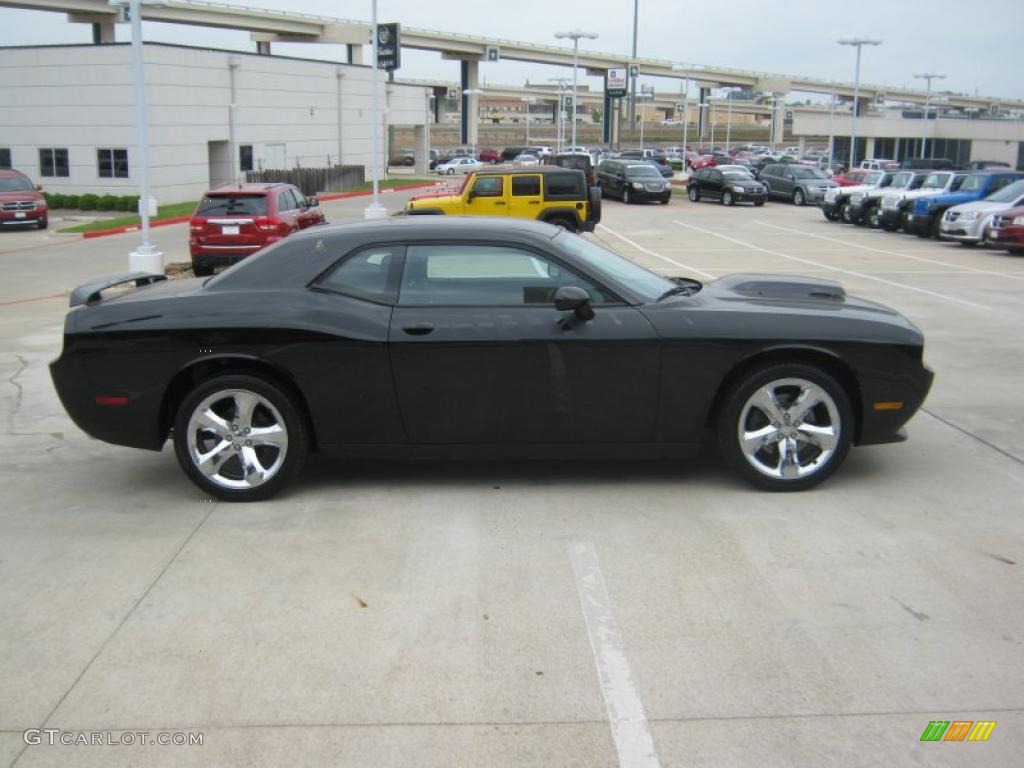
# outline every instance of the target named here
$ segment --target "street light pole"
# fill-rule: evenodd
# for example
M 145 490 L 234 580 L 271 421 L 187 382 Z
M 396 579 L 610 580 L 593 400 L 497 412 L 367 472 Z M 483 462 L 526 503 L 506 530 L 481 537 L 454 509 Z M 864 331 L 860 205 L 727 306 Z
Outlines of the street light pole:
M 731 146 L 731 119 L 732 105 L 731 90 L 727 97 L 727 129 L 726 148 L 727 154 L 730 150 Z
M 378 7 L 377 0 L 372 0 L 372 22 L 371 26 L 372 48 L 370 73 L 372 78 L 371 89 L 371 125 L 372 201 L 364 210 L 364 218 L 369 219 L 385 218 L 387 214 L 386 208 L 381 204 L 379 191 L 381 142 L 381 125 L 382 115 L 380 107 L 380 73 L 378 66 L 379 43 L 378 38 Z
M 932 80 L 937 79 L 945 79 L 946 75 L 937 73 L 918 73 L 913 76 L 919 79 L 925 79 L 927 83 L 925 109 L 923 117 L 923 123 L 924 127 L 922 133 L 921 158 L 926 158 L 925 146 L 929 132 L 928 128 L 929 126 L 928 121 L 930 118 L 930 96 Z
M 829 171 L 830 173 L 834 162 L 834 113 L 836 98 L 834 84 L 830 96 L 829 125 L 828 164 Z
M 561 152 L 565 134 L 564 127 L 564 103 L 565 87 L 570 78 L 560 77 L 548 78 L 549 82 L 553 82 L 557 83 L 559 88 L 558 109 L 558 118 L 556 136 L 557 151 Z
M 839 45 L 850 45 L 856 48 L 856 59 L 854 93 L 853 109 L 851 121 L 850 160 L 849 167 L 853 169 L 855 161 L 856 135 L 856 122 L 859 106 L 859 82 L 860 72 L 861 50 L 864 45 L 871 45 L 876 46 L 881 44 L 881 39 L 870 37 L 853 38 L 845 37 L 838 40 Z
M 578 47 L 580 38 L 595 39 L 599 36 L 595 33 L 585 32 L 577 28 L 567 32 L 556 32 L 555 37 L 559 39 L 572 39 L 574 47 L 573 56 L 573 85 L 572 94 L 573 98 L 572 111 L 572 142 L 571 146 L 576 147 L 577 92 L 578 64 Z
M 149 242 L 150 229 L 149 212 L 150 198 L 148 156 L 148 138 L 146 118 L 145 75 L 144 68 L 141 21 L 141 0 L 130 0 L 129 8 L 132 36 L 131 48 L 134 85 L 136 130 L 137 140 L 137 167 L 140 187 L 139 212 L 141 223 L 141 240 L 136 250 L 129 255 L 129 267 L 132 272 L 163 273 L 163 254 Z

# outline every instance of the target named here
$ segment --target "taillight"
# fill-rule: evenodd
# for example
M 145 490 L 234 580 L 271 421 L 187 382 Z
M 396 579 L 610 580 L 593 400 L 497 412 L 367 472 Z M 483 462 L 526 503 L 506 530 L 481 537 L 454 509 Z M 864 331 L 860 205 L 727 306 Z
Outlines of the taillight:
M 190 222 L 190 232 L 203 232 L 205 225 L 205 221 L 198 219 L 191 219 Z
M 266 232 L 272 232 L 278 229 L 278 224 L 271 220 L 270 217 L 264 216 L 256 216 L 254 219 L 254 223 L 258 230 Z

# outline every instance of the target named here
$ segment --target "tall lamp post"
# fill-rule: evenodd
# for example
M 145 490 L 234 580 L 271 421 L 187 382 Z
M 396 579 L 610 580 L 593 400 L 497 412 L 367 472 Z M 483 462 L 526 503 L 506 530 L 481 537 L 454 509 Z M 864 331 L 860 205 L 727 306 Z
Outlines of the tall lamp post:
M 834 161 L 834 114 L 836 98 L 834 83 L 830 96 L 829 125 L 828 160 L 828 168 L 830 174 Z
M 592 40 L 598 37 L 597 33 L 585 32 L 577 28 L 567 32 L 556 32 L 555 37 L 559 39 L 573 39 L 573 83 L 572 94 L 573 98 L 572 111 L 572 140 L 571 144 L 575 149 L 576 143 L 577 90 L 578 64 L 578 54 L 579 40 L 583 38 Z
M 705 102 L 702 102 L 697 105 L 698 111 L 698 125 L 703 125 L 703 121 L 707 110 L 711 109 L 711 105 Z M 700 135 L 698 139 L 698 152 L 703 156 L 705 148 L 703 145 L 703 135 Z
M 732 89 L 729 89 L 727 96 L 727 125 L 726 148 L 727 154 L 731 148 L 731 131 L 732 97 Z
M 558 106 L 558 117 L 556 137 L 557 150 L 561 153 L 564 140 L 564 102 L 565 86 L 571 79 L 563 77 L 556 77 L 554 78 L 548 78 L 549 82 L 553 82 L 558 84 L 559 91 Z
M 861 54 L 861 50 L 864 45 L 879 46 L 882 40 L 872 37 L 843 37 L 838 40 L 838 44 L 856 47 L 856 59 L 854 93 L 853 108 L 851 120 L 850 157 L 849 167 L 853 169 L 855 161 L 856 135 L 856 121 L 859 108 L 859 85 Z
M 536 98 L 531 96 L 524 96 L 519 99 L 526 104 L 526 144 L 531 145 L 530 132 L 530 104 L 536 102 Z
M 644 146 L 644 111 L 642 103 L 654 98 L 654 94 L 648 91 L 642 90 L 636 94 L 636 100 L 641 103 L 639 113 L 640 135 L 640 149 L 643 150 Z
M 671 68 L 675 71 L 687 71 L 687 73 L 684 79 L 685 85 L 683 104 L 683 137 L 684 171 L 686 161 L 685 154 L 687 150 L 688 107 L 689 74 L 687 67 L 681 64 L 673 64 Z
M 925 79 L 927 83 L 925 109 L 923 117 L 923 123 L 924 127 L 922 133 L 921 158 L 926 158 L 926 153 L 925 146 L 929 133 L 930 106 L 931 100 L 930 94 L 931 90 L 932 80 L 939 79 L 945 79 L 946 75 L 937 73 L 918 73 L 913 76 L 919 79 Z
M 381 79 L 378 67 L 378 56 L 379 52 L 377 0 L 372 0 L 372 13 L 371 34 L 372 46 L 370 75 L 372 79 L 371 88 L 371 136 L 372 146 L 371 151 L 372 175 L 372 201 L 364 210 L 364 219 L 378 219 L 387 217 L 387 209 L 380 203 L 379 183 L 381 172 L 381 124 L 382 120 L 381 101 Z

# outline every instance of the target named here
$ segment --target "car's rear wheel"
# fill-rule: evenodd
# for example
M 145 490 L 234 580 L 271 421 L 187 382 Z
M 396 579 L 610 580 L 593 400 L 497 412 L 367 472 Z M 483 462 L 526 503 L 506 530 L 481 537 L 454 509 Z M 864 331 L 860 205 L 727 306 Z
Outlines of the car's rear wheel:
M 700 198 L 700 194 L 698 189 L 695 185 L 688 188 L 688 197 L 691 202 L 698 202 Z
M 214 273 L 213 267 L 210 266 L 193 263 L 192 267 L 193 275 L 196 277 L 205 277 L 210 276 Z
M 275 384 L 254 375 L 224 375 L 201 383 L 181 403 L 174 423 L 174 443 L 176 456 L 184 471 L 199 488 L 222 499 L 233 501 L 252 501 L 265 499 L 275 494 L 297 474 L 303 464 L 307 450 L 308 438 L 305 423 L 291 397 Z
M 801 206 L 805 205 L 806 200 L 805 193 L 800 189 L 796 189 L 793 194 L 792 199 L 793 203 L 797 206 Z
M 838 220 L 838 216 L 832 209 L 828 208 L 823 208 L 823 214 L 827 221 L 833 222 Z
M 48 217 L 43 217 L 37 220 L 37 229 L 44 230 L 48 228 Z
M 869 211 L 866 218 L 868 226 L 875 229 L 880 228 L 881 220 L 881 214 L 878 206 L 873 206 Z
M 772 365 L 748 374 L 728 391 L 718 421 L 718 439 L 724 458 L 736 472 L 748 482 L 764 490 L 783 491 L 803 490 L 822 482 L 840 466 L 852 443 L 853 417 L 849 397 L 834 377 L 815 366 L 794 363 Z
M 567 216 L 558 216 L 549 220 L 549 223 L 571 232 L 577 232 L 578 228 L 573 220 Z
M 633 197 L 631 191 L 628 187 L 624 187 L 623 192 L 622 199 L 625 204 L 631 204 L 633 201 Z
M 446 172 L 449 175 L 454 175 L 455 171 L 455 169 L 453 168 L 448 168 Z
M 726 190 L 722 196 L 722 201 L 723 205 L 728 206 L 733 206 L 735 203 L 735 199 L 732 192 Z

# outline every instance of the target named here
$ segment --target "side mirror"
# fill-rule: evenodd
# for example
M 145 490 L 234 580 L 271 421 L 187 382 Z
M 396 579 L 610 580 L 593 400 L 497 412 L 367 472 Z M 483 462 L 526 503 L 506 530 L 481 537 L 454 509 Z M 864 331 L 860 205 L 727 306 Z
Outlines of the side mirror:
M 474 189 L 470 189 L 468 193 L 467 198 L 467 203 L 472 201 L 474 198 L 478 196 Z
M 36 191 L 41 191 L 43 190 L 43 186 L 41 184 L 37 184 L 35 187 Z
M 306 199 L 307 206 L 312 207 L 318 207 L 319 203 L 317 197 L 310 197 Z
M 591 320 L 596 316 L 590 304 L 590 297 L 586 290 L 577 286 L 561 286 L 555 291 L 554 300 L 555 308 L 559 311 L 574 311 L 577 318 L 586 321 Z

